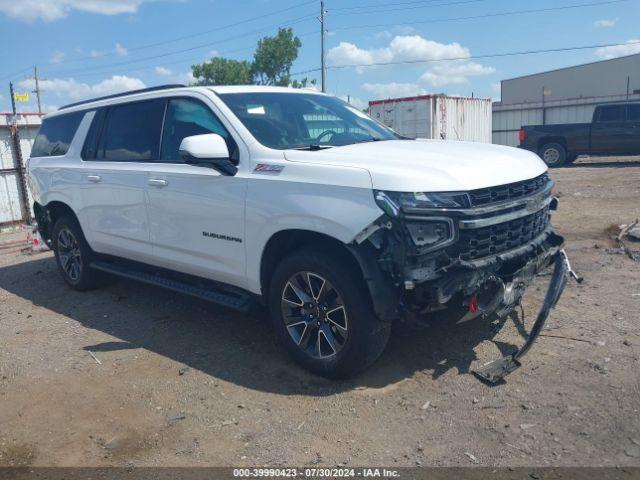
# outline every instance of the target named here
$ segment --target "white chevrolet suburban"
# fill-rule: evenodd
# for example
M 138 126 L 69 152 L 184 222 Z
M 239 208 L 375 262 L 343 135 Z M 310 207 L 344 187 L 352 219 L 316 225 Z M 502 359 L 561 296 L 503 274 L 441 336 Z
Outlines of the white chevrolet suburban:
M 420 323 L 433 315 L 462 322 L 489 315 L 505 316 L 519 304 L 526 288 L 541 270 L 555 263 L 554 275 L 538 319 L 523 349 L 478 371 L 484 381 L 497 381 L 519 365 L 517 358 L 527 350 L 563 290 L 570 268 L 562 249 L 563 239 L 552 231 L 549 214 L 557 205 L 545 164 L 534 153 L 507 147 L 458 142 L 405 139 L 338 98 L 312 91 L 253 86 L 207 87 L 163 86 L 71 104 L 45 117 L 27 167 L 39 232 L 54 251 L 63 280 L 78 291 L 95 287 L 105 272 L 147 282 L 246 311 L 257 302 L 267 305 L 276 335 L 295 360 L 315 372 L 330 377 L 352 376 L 373 362 L 383 352 L 393 321 Z

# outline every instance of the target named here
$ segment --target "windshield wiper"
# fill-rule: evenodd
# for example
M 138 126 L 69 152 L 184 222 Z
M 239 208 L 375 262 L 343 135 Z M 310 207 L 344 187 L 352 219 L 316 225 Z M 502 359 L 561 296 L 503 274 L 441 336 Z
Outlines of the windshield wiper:
M 304 146 L 295 147 L 289 148 L 293 150 L 312 151 L 317 151 L 332 148 L 332 146 L 328 145 L 309 144 L 310 145 Z

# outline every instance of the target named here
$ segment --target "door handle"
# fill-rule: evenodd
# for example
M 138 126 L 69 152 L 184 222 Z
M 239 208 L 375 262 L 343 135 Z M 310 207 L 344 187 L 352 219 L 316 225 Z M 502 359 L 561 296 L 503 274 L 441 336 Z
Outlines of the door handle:
M 163 179 L 149 179 L 148 182 L 149 185 L 159 187 L 164 187 L 168 185 L 168 181 Z
M 87 180 L 94 183 L 98 183 L 102 180 L 101 176 L 97 175 L 88 175 L 87 178 Z

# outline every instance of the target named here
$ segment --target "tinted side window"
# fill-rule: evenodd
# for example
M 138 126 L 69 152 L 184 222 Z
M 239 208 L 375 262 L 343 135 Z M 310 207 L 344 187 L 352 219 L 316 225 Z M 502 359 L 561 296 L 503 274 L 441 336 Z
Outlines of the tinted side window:
M 611 106 L 607 106 L 601 107 L 599 118 L 599 122 L 625 122 L 626 109 L 625 105 L 613 105 Z
M 31 154 L 32 157 L 62 156 L 66 154 L 72 140 L 83 117 L 86 112 L 77 112 L 44 119 L 34 143 Z
M 628 110 L 629 120 L 632 121 L 636 122 L 640 122 L 640 104 L 632 104 L 628 105 Z
M 206 105 L 196 100 L 184 98 L 176 98 L 169 101 L 166 112 L 162 142 L 161 161 L 174 162 L 180 161 L 179 147 L 183 139 L 189 136 L 213 133 L 220 135 L 226 140 L 231 155 L 236 150 L 235 143 L 229 133 L 216 116 Z
M 106 161 L 151 161 L 159 159 L 159 146 L 165 103 L 162 99 L 118 105 L 109 108 L 107 115 L 106 123 L 101 136 L 97 157 Z
M 85 140 L 81 156 L 83 160 L 93 160 L 97 158 L 98 152 L 98 143 L 100 139 L 100 135 L 103 130 L 107 109 L 105 108 L 101 108 L 96 111 Z

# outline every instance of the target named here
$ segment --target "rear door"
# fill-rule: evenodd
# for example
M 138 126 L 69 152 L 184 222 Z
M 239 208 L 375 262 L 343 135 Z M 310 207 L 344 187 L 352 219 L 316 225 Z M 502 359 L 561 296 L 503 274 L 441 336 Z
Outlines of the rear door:
M 147 262 L 152 258 L 146 196 L 147 182 L 147 169 L 149 162 L 158 161 L 162 121 L 166 102 L 162 98 L 142 101 L 118 104 L 97 110 L 83 150 L 84 167 L 83 216 L 88 222 L 88 234 L 92 247 L 99 252 Z
M 635 155 L 640 154 L 640 102 L 635 104 L 629 104 L 627 112 L 628 116 L 628 149 L 627 153 Z
M 615 105 L 606 105 L 598 107 L 598 110 L 594 116 L 594 122 L 591 129 L 591 152 L 595 154 L 606 155 L 626 154 L 628 138 L 628 125 L 626 119 L 626 105 L 622 104 Z
M 185 96 L 168 99 L 161 146 L 160 161 L 149 166 L 148 185 L 150 236 L 154 252 L 154 265 L 243 287 L 246 279 L 245 268 L 244 234 L 245 198 L 247 181 L 242 169 L 234 176 L 225 176 L 210 168 L 185 164 L 179 153 L 179 145 L 185 137 L 210 133 L 219 134 L 226 139 L 232 161 L 237 162 L 240 155 L 239 146 L 214 110 L 212 104 L 206 97 Z

